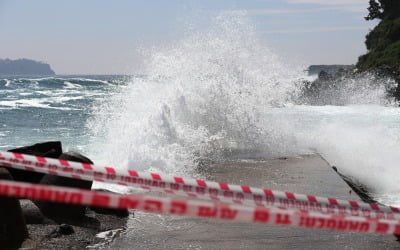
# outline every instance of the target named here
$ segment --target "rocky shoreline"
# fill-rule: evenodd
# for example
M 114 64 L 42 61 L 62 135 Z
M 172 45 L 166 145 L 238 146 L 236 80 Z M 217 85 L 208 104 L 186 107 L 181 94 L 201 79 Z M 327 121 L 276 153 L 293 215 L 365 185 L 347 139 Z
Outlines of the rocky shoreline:
M 20 249 L 44 249 L 48 250 L 98 248 L 104 247 L 126 230 L 126 224 L 129 216 L 120 216 L 116 215 L 99 213 L 90 209 L 86 210 L 84 217 L 78 220 L 70 220 L 66 219 L 60 220 L 54 220 L 43 215 L 34 203 L 28 200 L 21 200 L 21 205 L 26 222 L 30 238 Z M 97 235 L 102 236 L 97 238 Z
M 340 106 L 344 105 L 361 104 L 380 104 L 384 105 L 388 104 L 399 103 L 400 99 L 400 74 L 387 68 L 382 67 L 374 70 L 361 72 L 354 68 L 341 68 L 334 72 L 320 71 L 317 78 L 313 81 L 303 81 L 302 86 L 302 90 L 299 97 L 298 104 L 315 105 L 336 105 Z M 375 97 L 379 96 L 379 100 Z
M 26 250 L 41 249 L 83 249 L 91 246 L 98 247 L 108 243 L 114 238 L 125 230 L 126 223 L 130 214 L 127 210 L 108 209 L 34 200 L 21 200 L 11 197 L 0 197 L 0 243 L 1 249 L 22 249 Z M 39 184 L 77 188 L 91 191 L 92 181 L 83 180 L 13 169 L 4 164 L 6 166 L 0 166 L 0 179 L 17 181 Z M 91 160 L 75 152 L 63 152 L 60 141 L 34 144 L 30 146 L 8 150 L 11 152 L 34 155 L 63 160 L 94 164 Z M 105 190 L 95 190 L 99 192 L 108 192 Z

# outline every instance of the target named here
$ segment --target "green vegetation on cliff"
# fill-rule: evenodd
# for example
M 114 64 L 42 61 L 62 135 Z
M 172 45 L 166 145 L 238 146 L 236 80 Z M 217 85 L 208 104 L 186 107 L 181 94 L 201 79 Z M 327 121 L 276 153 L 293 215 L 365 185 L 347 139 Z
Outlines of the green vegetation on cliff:
M 368 50 L 367 54 L 360 56 L 359 60 L 357 64 L 357 68 L 362 71 L 366 71 L 383 69 L 392 73 L 398 78 L 400 75 L 400 0 L 370 0 L 369 15 L 364 19 L 369 20 L 377 19 L 381 20 L 377 26 L 366 36 L 366 46 Z

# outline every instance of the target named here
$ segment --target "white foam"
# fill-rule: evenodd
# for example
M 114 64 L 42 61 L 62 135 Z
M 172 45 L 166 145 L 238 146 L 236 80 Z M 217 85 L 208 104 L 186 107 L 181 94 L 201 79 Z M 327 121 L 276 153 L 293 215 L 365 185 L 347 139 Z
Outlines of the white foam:
M 30 99 L 9 100 L 4 100 L 0 101 L 0 106 L 16 109 L 29 107 L 34 108 L 52 109 L 63 110 L 75 110 L 75 109 L 67 107 L 52 107 L 48 101 L 48 99 L 38 98 L 32 98 Z
M 97 79 L 83 78 L 71 78 L 68 80 L 72 80 L 86 82 L 93 82 L 100 83 L 108 85 L 111 83 L 109 81 Z
M 6 82 L 5 86 L 8 87 L 10 87 L 12 83 L 12 81 L 8 79 L 4 79 Z
M 74 84 L 70 82 L 66 81 L 64 81 L 65 88 L 70 89 L 72 89 L 81 88 L 82 86 L 78 84 Z

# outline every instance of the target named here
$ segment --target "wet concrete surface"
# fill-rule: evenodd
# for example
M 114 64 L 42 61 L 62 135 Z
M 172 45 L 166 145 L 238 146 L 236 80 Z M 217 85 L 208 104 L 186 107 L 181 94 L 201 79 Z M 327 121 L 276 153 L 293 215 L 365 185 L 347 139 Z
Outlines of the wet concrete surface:
M 109 245 L 109 249 L 325 249 L 400 249 L 400 243 L 391 235 L 368 234 L 290 227 L 229 222 L 212 220 L 206 220 L 183 217 L 151 214 L 137 211 L 133 218 L 128 221 L 127 232 Z M 343 180 L 335 173 L 325 161 L 318 156 L 310 155 L 306 156 L 259 161 L 247 161 L 215 164 L 202 173 L 205 179 L 237 184 L 322 196 L 334 197 L 349 200 L 360 200 L 357 195 L 353 193 Z

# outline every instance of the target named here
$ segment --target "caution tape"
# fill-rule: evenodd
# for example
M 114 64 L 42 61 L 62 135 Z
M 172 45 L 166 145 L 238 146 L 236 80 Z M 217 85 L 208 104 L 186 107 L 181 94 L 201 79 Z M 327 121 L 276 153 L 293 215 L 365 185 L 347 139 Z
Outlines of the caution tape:
M 208 200 L 238 204 L 250 206 L 273 206 L 283 208 L 306 210 L 323 213 L 353 216 L 358 216 L 370 218 L 387 219 L 396 219 L 400 218 L 400 214 L 396 214 L 379 211 L 372 211 L 364 209 L 349 208 L 325 204 L 325 206 L 321 204 L 316 203 L 309 206 L 303 204 L 298 201 L 294 200 L 290 203 L 283 201 L 285 200 L 276 203 L 272 202 L 261 202 L 256 204 L 250 200 L 239 200 L 237 199 L 233 200 L 228 197 L 217 197 L 205 193 L 200 195 L 195 193 L 188 192 L 176 191 L 166 186 L 162 191 L 168 194 L 173 194 L 183 196 L 190 198 L 197 198 L 201 199 L 208 198 Z M 69 172 L 73 169 L 69 168 L 59 169 L 53 168 L 49 170 L 45 168 L 34 169 L 39 172 L 46 173 L 48 172 L 55 175 L 87 180 L 93 180 L 93 172 L 89 171 L 80 172 L 79 174 Z M 13 167 L 17 169 L 26 170 L 27 166 L 6 162 L 0 161 L 0 165 L 8 167 Z M 139 187 L 146 190 L 159 190 L 160 186 L 156 186 L 159 188 L 153 188 L 153 186 L 140 185 Z M 100 179 L 100 181 L 105 181 L 104 179 Z M 31 167 L 27 167 L 30 171 Z M 119 183 L 125 185 L 125 183 Z
M 400 234 L 400 224 L 398 220 L 370 219 L 366 218 L 349 216 L 326 214 L 296 210 L 291 210 L 275 208 L 255 207 L 250 207 L 238 205 L 230 205 L 208 201 L 192 200 L 183 200 L 167 198 L 154 197 L 142 195 L 121 195 L 70 188 L 1 180 L 0 183 L 0 195 L 5 196 L 71 204 L 105 207 L 108 208 L 131 209 L 142 210 L 148 212 L 203 218 L 227 220 L 231 221 L 304 227 L 309 228 L 328 229 L 346 231 L 363 232 L 387 234 Z
M 260 206 L 273 206 L 327 213 L 342 215 L 360 216 L 369 218 L 388 219 L 396 219 L 400 218 L 400 209 L 395 207 L 388 207 L 376 204 L 370 204 L 354 201 L 350 201 L 300 194 L 262 189 L 245 186 L 233 185 L 222 183 L 156 174 L 157 173 L 145 173 L 132 170 L 123 170 L 109 166 L 99 166 L 90 164 L 73 162 L 63 160 L 6 152 L 0 152 L 0 157 L 1 165 L 56 175 L 60 175 L 74 178 L 100 181 L 140 187 L 150 189 L 155 189 L 164 191 L 168 193 L 184 194 L 190 197 L 199 198 L 207 198 L 216 201 L 231 202 L 231 203 Z

